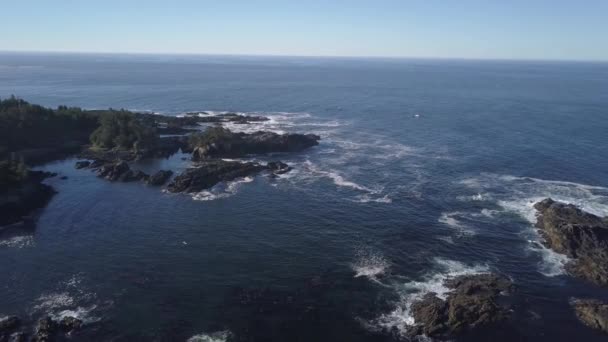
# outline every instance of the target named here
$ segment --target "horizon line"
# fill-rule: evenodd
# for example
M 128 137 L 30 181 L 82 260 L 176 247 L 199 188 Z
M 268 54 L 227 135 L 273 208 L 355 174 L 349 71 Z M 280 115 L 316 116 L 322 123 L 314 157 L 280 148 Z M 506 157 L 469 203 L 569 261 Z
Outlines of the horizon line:
M 274 57 L 297 58 L 316 58 L 371 59 L 413 60 L 449 60 L 472 61 L 499 61 L 522 62 L 574 62 L 597 63 L 608 63 L 608 59 L 577 59 L 555 58 L 519 58 L 497 57 L 464 57 L 452 56 L 448 57 L 428 56 L 394 56 L 372 55 L 309 55 L 287 54 L 240 53 L 222 53 L 184 52 L 120 52 L 114 51 L 110 52 L 102 51 L 51 50 L 6 50 L 0 49 L 0 54 L 46 54 L 101 55 L 127 55 L 162 56 L 186 56 L 247 57 Z

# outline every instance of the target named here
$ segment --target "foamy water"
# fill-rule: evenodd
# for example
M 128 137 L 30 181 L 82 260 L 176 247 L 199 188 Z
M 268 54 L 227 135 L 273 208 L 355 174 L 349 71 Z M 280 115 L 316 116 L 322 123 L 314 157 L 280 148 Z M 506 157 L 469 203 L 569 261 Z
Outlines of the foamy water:
M 191 337 L 186 341 L 189 342 L 227 342 L 231 335 L 232 334 L 228 331 L 221 331 L 217 332 L 208 334 L 204 333 L 195 335 Z
M 356 260 L 351 266 L 355 273 L 354 277 L 364 277 L 375 280 L 380 276 L 384 275 L 390 269 L 390 263 L 380 252 L 372 250 L 368 248 L 359 249 L 356 254 L 357 255 Z
M 251 177 L 244 177 L 225 183 L 221 183 L 208 190 L 205 190 L 191 195 L 193 199 L 199 201 L 209 201 L 228 198 L 238 193 L 239 188 L 244 184 L 253 182 L 255 178 Z
M 0 247 L 13 248 L 21 248 L 32 247 L 35 245 L 35 241 L 33 236 L 29 235 L 26 235 L 22 236 L 16 236 L 4 239 L 0 239 Z

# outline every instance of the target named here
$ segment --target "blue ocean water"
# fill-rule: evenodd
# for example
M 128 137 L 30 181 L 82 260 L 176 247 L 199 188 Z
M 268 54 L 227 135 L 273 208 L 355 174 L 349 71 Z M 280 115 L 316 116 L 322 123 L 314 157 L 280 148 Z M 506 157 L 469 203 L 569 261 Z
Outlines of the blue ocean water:
M 35 54 L 0 53 L 0 97 L 15 95 L 46 106 L 65 104 L 90 108 L 122 108 L 171 114 L 193 111 L 235 111 L 269 116 L 271 121 L 247 126 L 231 126 L 233 130 L 315 133 L 322 137 L 320 145 L 302 153 L 252 157 L 264 161 L 277 158 L 294 166 L 294 171 L 276 179 L 260 176 L 238 180 L 192 196 L 168 194 L 159 189 L 138 184 L 115 184 L 98 179 L 88 171 L 73 169 L 73 160 L 50 163 L 41 167 L 69 177 L 48 180 L 59 192 L 42 212 L 35 230 L 0 240 L 0 315 L 16 314 L 34 320 L 43 315 L 77 315 L 89 323 L 82 340 L 185 340 L 189 338 L 249 341 L 399 341 L 412 319 L 408 309 L 413 300 L 431 291 L 443 293 L 442 280 L 454 275 L 492 271 L 511 276 L 516 286 L 512 331 L 521 340 L 545 341 L 602 340 L 602 336 L 578 323 L 567 301 L 572 296 L 589 296 L 608 299 L 606 291 L 564 275 L 564 258 L 542 247 L 533 228 L 533 202 L 548 197 L 577 204 L 594 213 L 608 216 L 608 64 L 556 62 L 199 56 Z M 139 163 L 142 170 L 184 169 L 191 163 L 178 154 L 168 159 Z

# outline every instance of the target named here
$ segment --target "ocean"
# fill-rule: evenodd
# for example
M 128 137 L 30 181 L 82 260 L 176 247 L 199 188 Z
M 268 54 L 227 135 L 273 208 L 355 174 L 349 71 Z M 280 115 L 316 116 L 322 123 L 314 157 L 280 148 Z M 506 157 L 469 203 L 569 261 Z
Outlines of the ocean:
M 451 276 L 492 271 L 510 277 L 515 285 L 511 330 L 524 341 L 600 341 L 606 338 L 579 323 L 567 301 L 572 297 L 608 298 L 608 292 L 565 274 L 566 258 L 543 247 L 533 225 L 536 219 L 532 203 L 547 197 L 576 204 L 593 213 L 608 216 L 608 63 L 576 62 L 207 56 L 0 53 L 0 98 L 13 94 L 44 106 L 70 105 L 91 109 L 108 107 L 175 115 L 190 111 L 234 112 L 268 116 L 271 121 L 229 127 L 234 130 L 314 133 L 321 136 L 320 146 L 298 153 L 246 158 L 255 161 L 283 160 L 295 169 L 277 178 L 262 176 L 240 179 L 194 195 L 174 194 L 140 184 L 109 183 L 74 167 L 75 158 L 51 163 L 39 167 L 68 177 L 47 180 L 59 192 L 41 213 L 35 229 L 0 240 L 0 316 L 12 314 L 34 320 L 48 314 L 57 317 L 75 315 L 85 321 L 82 340 L 231 341 L 399 341 L 406 333 L 411 303 L 428 292 L 446 293 L 441 281 Z M 180 172 L 191 164 L 181 153 L 166 159 L 138 162 L 137 167 L 145 171 L 168 169 Z

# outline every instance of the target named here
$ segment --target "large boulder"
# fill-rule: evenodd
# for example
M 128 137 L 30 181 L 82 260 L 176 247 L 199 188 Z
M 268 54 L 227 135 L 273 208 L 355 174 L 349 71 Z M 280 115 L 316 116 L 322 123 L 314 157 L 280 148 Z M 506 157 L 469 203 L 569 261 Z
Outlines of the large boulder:
M 229 157 L 241 157 L 252 154 L 262 154 L 278 152 L 297 152 L 319 144 L 320 137 L 313 134 L 279 134 L 272 132 L 259 131 L 251 134 L 241 133 L 234 133 L 226 129 L 219 127 L 214 127 L 199 135 L 193 136 L 193 160 L 198 161 L 210 158 Z
M 267 169 L 267 167 L 257 163 L 248 162 L 244 163 L 234 161 L 214 160 L 211 160 L 200 163 L 197 167 L 187 169 L 182 173 L 176 176 L 173 180 L 167 187 L 168 191 L 173 192 L 179 192 L 194 193 L 211 187 L 222 181 L 229 181 L 255 174 L 263 170 Z
M 608 219 L 599 217 L 581 210 L 574 205 L 557 202 L 550 199 L 546 199 L 533 205 L 538 212 L 537 226 L 544 239 L 545 245 L 558 253 L 565 254 L 573 260 L 567 265 L 567 270 L 574 275 L 599 285 L 608 286 Z
M 456 336 L 498 323 L 509 317 L 509 309 L 498 303 L 498 298 L 501 294 L 510 292 L 512 284 L 508 278 L 494 274 L 476 274 L 456 277 L 445 281 L 444 285 L 451 290 L 445 300 L 440 298 L 434 293 L 427 294 L 420 300 L 412 304 L 411 311 L 416 324 L 408 329 L 412 337 L 422 335 L 440 338 L 448 338 Z
M 174 171 L 166 170 L 160 170 L 149 177 L 148 181 L 148 184 L 158 186 L 164 185 L 167 181 L 172 175 Z
M 590 299 L 572 299 L 570 302 L 575 311 L 576 315 L 581 322 L 590 327 L 608 333 L 608 303 L 605 303 L 598 300 Z

